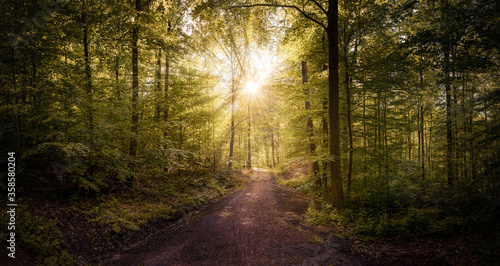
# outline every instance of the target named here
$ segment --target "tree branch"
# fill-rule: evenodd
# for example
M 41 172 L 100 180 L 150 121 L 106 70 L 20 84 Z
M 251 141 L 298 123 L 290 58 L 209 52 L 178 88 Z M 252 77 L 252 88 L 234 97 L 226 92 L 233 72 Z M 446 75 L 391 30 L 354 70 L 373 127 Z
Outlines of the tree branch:
M 236 129 L 237 126 L 241 123 L 249 119 L 249 117 L 247 117 L 237 123 L 235 124 L 234 128 Z
M 328 15 L 327 11 L 325 10 L 321 4 L 314 0 L 311 0 L 315 5 L 319 7 L 322 12 L 326 15 Z
M 270 4 L 269 4 L 254 4 L 250 5 L 232 6 L 228 7 L 228 9 L 239 8 L 261 7 L 274 7 L 289 8 L 297 10 L 300 13 L 306 18 L 314 22 L 326 30 L 327 30 L 327 26 L 326 26 L 322 23 L 309 15 L 299 8 L 299 7 L 291 5 Z

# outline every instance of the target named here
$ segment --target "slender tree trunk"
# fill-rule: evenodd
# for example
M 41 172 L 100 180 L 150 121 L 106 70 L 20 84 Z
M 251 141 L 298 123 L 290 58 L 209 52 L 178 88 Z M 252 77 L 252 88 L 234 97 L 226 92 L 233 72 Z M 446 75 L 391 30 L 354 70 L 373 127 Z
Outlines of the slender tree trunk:
M 272 157 L 272 167 L 275 168 L 276 166 L 275 155 L 275 151 L 274 136 L 274 132 L 271 132 L 271 141 Z
M 169 115 L 169 107 L 170 109 L 169 100 L 169 88 L 170 68 L 170 64 L 168 54 L 168 50 L 166 50 L 165 53 L 165 75 L 164 80 L 165 78 L 164 91 L 165 89 L 164 96 L 164 111 L 163 109 L 164 115 L 164 122 L 165 124 L 164 137 L 167 137 L 168 133 L 168 124 L 167 126 Z
M 251 115 L 250 102 L 249 100 L 248 109 L 248 137 L 247 142 L 248 140 L 248 147 L 247 145 L 248 151 L 247 162 L 247 166 L 250 170 L 252 166 L 251 149 Z
M 216 153 L 215 136 L 215 125 L 216 124 L 212 123 L 212 145 L 213 161 L 213 172 L 217 171 L 216 170 Z
M 352 174 L 353 152 L 353 136 L 352 132 L 351 111 L 351 100 L 350 81 L 350 77 L 348 69 L 347 46 L 346 44 L 344 51 L 345 61 L 346 70 L 345 68 L 345 87 L 346 91 L 347 109 L 347 122 L 348 126 L 349 144 L 349 156 L 348 163 L 347 186 L 347 193 L 351 192 L 352 178 Z
M 377 122 L 375 128 L 375 143 L 374 147 L 376 150 L 376 154 L 382 159 L 384 158 L 383 153 L 382 136 L 381 131 L 382 133 L 382 128 L 381 121 L 383 122 L 381 118 L 381 112 L 380 107 L 381 109 L 380 98 L 380 93 L 377 93 L 377 102 L 376 100 L 377 109 L 375 110 L 376 114 L 376 118 Z M 382 163 L 378 163 L 378 177 L 382 176 Z
M 408 114 L 408 162 L 411 162 L 411 158 L 412 144 L 412 125 L 411 127 L 412 122 L 411 115 L 411 111 L 409 111 Z
M 137 154 L 137 142 L 139 122 L 138 103 L 139 90 L 138 67 L 138 51 L 139 29 L 138 22 L 140 14 L 141 8 L 141 0 L 135 0 L 137 16 L 136 23 L 133 28 L 132 35 L 132 78 L 132 116 L 132 134 L 130 144 L 130 156 L 135 157 Z
M 421 163 L 422 179 L 425 179 L 425 133 L 424 135 L 425 131 L 424 111 L 423 103 L 420 107 L 421 123 L 421 155 L 422 159 Z
M 328 137 L 329 139 L 328 120 L 325 113 L 325 118 L 324 116 L 322 120 L 323 130 L 323 147 L 327 150 L 329 146 Z M 323 182 L 324 190 L 327 191 L 328 187 L 328 176 L 327 172 L 329 171 L 329 160 L 324 160 L 323 163 Z M 324 101 L 323 104 L 323 109 L 328 109 L 328 101 Z
M 230 149 L 229 158 L 228 169 L 232 171 L 233 161 L 234 139 L 235 131 L 235 120 L 234 122 L 235 116 L 235 94 L 236 92 L 234 80 L 234 71 L 232 71 L 232 75 L 233 79 L 232 78 L 231 98 L 231 118 L 230 139 Z
M 420 101 L 418 101 L 417 104 L 417 118 L 416 123 L 417 121 L 417 139 L 418 137 L 417 146 L 417 163 L 420 164 L 421 162 L 421 132 L 420 109 Z
M 389 164 L 388 160 L 389 160 L 388 146 L 387 125 L 387 94 L 388 93 L 384 92 L 384 103 L 383 124 L 383 138 L 384 143 L 383 144 L 384 155 L 385 173 L 384 172 L 387 190 L 387 196 L 389 196 L 390 192 L 389 168 Z
M 168 134 L 168 125 L 169 107 L 170 109 L 169 100 L 169 84 L 170 72 L 170 68 L 169 51 L 167 46 L 165 49 L 165 75 L 164 80 L 165 78 L 164 91 L 165 89 L 164 96 L 164 105 L 163 111 L 165 127 L 164 132 L 164 138 L 166 138 Z M 167 23 L 167 36 L 169 35 L 171 28 L 171 24 L 170 19 Z
M 82 19 L 83 27 L 83 35 L 84 57 L 85 83 L 86 103 L 87 123 L 87 128 L 89 136 L 89 144 L 88 167 L 88 172 L 90 176 L 94 173 L 92 160 L 94 153 L 94 123 L 93 100 L 92 75 L 91 71 L 89 46 L 88 35 L 87 6 L 84 6 L 83 9 Z M 82 5 L 86 5 L 85 1 Z
M 155 101 L 156 99 L 155 106 L 155 119 L 158 123 L 159 122 L 161 118 L 161 93 L 162 89 L 161 84 L 161 67 L 162 49 L 160 48 L 158 49 L 157 60 L 156 81 L 156 90 Z
M 432 109 L 430 109 L 430 118 L 428 130 L 427 153 L 428 151 L 428 170 L 429 174 L 432 174 L 432 163 L 431 165 L 432 157 L 432 148 L 431 150 L 432 138 L 433 120 L 433 116 Z
M 329 0 L 328 19 L 327 33 L 329 42 L 329 122 L 331 131 L 330 138 L 330 166 L 332 190 L 332 203 L 335 208 L 343 208 L 343 191 L 341 167 L 340 147 L 339 102 L 339 79 L 338 70 L 339 66 L 338 49 L 338 0 Z
M 447 177 L 449 186 L 453 186 L 455 182 L 453 161 L 453 126 L 452 121 L 451 98 L 451 92 L 449 60 L 449 52 L 447 48 L 445 48 L 444 55 L 444 65 L 445 83 L 446 105 L 446 128 L 447 150 L 446 156 L 447 164 Z
M 366 103 L 367 99 L 365 94 L 366 94 L 365 90 L 363 90 L 363 136 L 364 156 L 364 163 L 363 167 L 364 171 L 363 176 L 363 184 L 366 185 L 367 167 L 368 147 L 367 142 L 367 138 L 366 119 Z
M 323 142 L 322 144 L 326 151 L 327 150 L 329 146 L 328 139 L 329 138 L 328 121 L 327 115 L 328 111 L 328 99 L 324 99 L 323 104 L 323 110 L 327 112 L 323 115 L 322 122 Z M 325 193 L 328 189 L 328 176 L 327 172 L 329 171 L 329 160 L 323 160 L 323 169 L 322 173 L 323 177 L 323 184 Z M 323 66 L 323 70 L 327 70 L 327 66 L 325 63 Z
M 121 95 L 120 85 L 119 74 L 119 55 L 116 55 L 115 72 L 115 87 L 117 98 L 120 99 Z
M 12 75 L 13 79 L 14 95 L 16 105 L 20 104 L 19 103 L 19 94 L 17 86 L 16 65 L 16 57 L 15 55 L 16 51 L 13 47 L 12 52 L 13 59 L 12 62 Z M 17 121 L 19 142 L 19 147 L 23 147 L 24 141 L 24 135 L 22 121 L 21 116 L 19 112 L 19 110 L 16 110 Z
M 277 163 L 279 166 L 280 162 L 280 154 L 281 156 L 280 149 L 280 133 L 279 135 L 280 131 L 279 130 L 280 128 L 278 123 L 277 139 L 276 151 L 277 155 Z
M 315 156 L 316 146 L 314 140 L 314 128 L 312 118 L 308 115 L 306 125 L 306 132 L 308 135 L 309 146 L 309 150 L 312 156 Z M 308 83 L 308 74 L 307 61 L 302 61 L 301 66 L 302 64 L 302 80 L 304 85 Z M 313 173 L 316 180 L 317 185 L 321 187 L 321 181 L 318 176 L 318 172 L 319 166 L 317 160 L 314 160 L 312 167 Z M 307 99 L 305 102 L 305 110 L 310 112 L 311 108 L 311 104 Z M 309 98 L 309 88 L 304 88 L 304 92 L 307 98 Z

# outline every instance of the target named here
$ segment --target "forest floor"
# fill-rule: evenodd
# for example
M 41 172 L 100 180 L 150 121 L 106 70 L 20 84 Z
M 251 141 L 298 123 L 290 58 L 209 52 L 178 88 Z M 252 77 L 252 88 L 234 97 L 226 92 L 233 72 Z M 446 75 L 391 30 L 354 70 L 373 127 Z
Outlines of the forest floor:
M 345 239 L 338 236 L 338 229 L 330 227 L 310 226 L 305 223 L 305 214 L 310 200 L 308 196 L 286 187 L 276 184 L 272 175 L 261 169 L 255 169 L 250 175 L 251 182 L 242 190 L 215 203 L 173 232 L 158 236 L 142 246 L 132 248 L 124 253 L 115 255 L 106 265 L 439 265 L 447 265 L 451 262 L 440 256 L 438 248 L 429 242 L 423 241 L 408 243 L 372 243 L 351 239 Z
M 77 265 L 298 265 L 477 265 L 471 250 L 474 237 L 466 236 L 444 239 L 419 239 L 411 241 L 362 241 L 354 236 L 346 237 L 344 233 L 346 229 L 334 226 L 314 226 L 307 223 L 307 210 L 311 202 L 311 197 L 296 190 L 276 183 L 277 178 L 262 168 L 238 172 L 214 174 L 221 187 L 211 184 L 212 188 L 201 188 L 207 185 L 199 184 L 201 190 L 169 197 L 159 192 L 153 195 L 150 186 L 137 189 L 141 192 L 136 195 L 123 194 L 118 201 L 106 199 L 103 203 L 91 202 L 80 208 L 70 207 L 84 203 L 62 204 L 57 202 L 26 199 L 23 204 L 31 206 L 37 210 L 36 214 L 45 216 L 57 224 L 58 231 L 51 234 L 62 238 L 53 238 L 29 249 L 18 249 L 15 260 L 0 256 L 0 265 L 32 265 L 41 261 L 31 254 L 34 247 L 53 252 L 56 243 L 67 251 Z M 147 225 L 143 225 L 139 231 L 128 231 L 123 228 L 119 233 L 113 232 L 109 221 L 120 220 L 142 205 L 149 206 L 176 205 L 175 212 L 161 219 L 155 216 Z M 308 169 L 297 169 L 279 177 L 291 178 Z M 129 210 L 117 218 L 108 213 L 115 210 Z M 204 197 L 206 203 L 192 203 L 192 197 Z M 32 228 L 41 227 L 38 219 L 31 218 Z M 150 185 L 158 188 L 160 180 L 152 180 Z M 29 233 L 34 237 L 42 233 L 38 229 Z M 98 224 L 99 219 L 109 222 L 102 225 Z M 0 244 L 0 248 L 6 249 L 5 242 Z M 23 223 L 27 222 L 28 216 L 23 216 Z M 52 237 L 45 233 L 41 238 Z M 44 223 L 43 228 L 52 225 Z

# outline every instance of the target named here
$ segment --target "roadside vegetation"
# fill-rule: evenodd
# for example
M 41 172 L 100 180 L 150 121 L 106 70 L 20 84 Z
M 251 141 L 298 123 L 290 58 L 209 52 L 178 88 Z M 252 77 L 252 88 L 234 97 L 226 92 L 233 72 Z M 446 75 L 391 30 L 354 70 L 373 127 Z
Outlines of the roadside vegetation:
M 357 188 L 356 193 L 348 194 L 345 200 L 345 205 L 343 209 L 336 209 L 328 201 L 329 196 L 322 189 L 317 187 L 313 174 L 307 173 L 290 178 L 287 174 L 278 174 L 277 183 L 293 188 L 310 195 L 312 199 L 306 214 L 306 220 L 308 224 L 338 227 L 341 237 L 364 240 L 370 242 L 385 242 L 394 243 L 418 241 L 424 240 L 433 241 L 440 245 L 444 256 L 453 257 L 458 248 L 465 249 L 473 254 L 474 262 L 480 265 L 494 265 L 500 260 L 499 224 L 500 219 L 499 202 L 476 195 L 466 195 L 437 190 L 424 196 L 425 200 L 416 201 L 408 196 L 408 191 L 393 191 L 389 197 L 380 192 Z
M 90 190 L 80 192 L 68 197 L 55 197 L 39 192 L 34 192 L 20 201 L 19 205 L 24 207 L 19 209 L 18 247 L 31 256 L 23 259 L 28 263 L 35 263 L 39 265 L 71 265 L 77 262 L 94 264 L 127 246 L 145 242 L 152 236 L 169 228 L 178 221 L 201 209 L 208 204 L 242 187 L 247 181 L 246 176 L 236 171 L 211 172 L 195 171 L 157 175 L 145 174 L 135 179 L 133 188 L 124 187 L 103 193 Z M 8 218 L 5 211 L 1 213 L 2 225 Z M 1 232 L 4 237 L 7 232 Z

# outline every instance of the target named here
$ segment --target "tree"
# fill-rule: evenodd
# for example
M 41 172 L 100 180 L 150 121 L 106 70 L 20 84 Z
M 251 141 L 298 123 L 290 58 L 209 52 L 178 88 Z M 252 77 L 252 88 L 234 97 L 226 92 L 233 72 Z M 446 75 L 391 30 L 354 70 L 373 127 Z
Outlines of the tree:
M 135 19 L 135 24 L 132 30 L 132 96 L 131 100 L 132 106 L 132 124 L 130 144 L 130 156 L 135 157 L 137 154 L 137 136 L 139 132 L 139 118 L 138 107 L 139 85 L 139 73 L 138 44 L 140 31 L 139 24 L 140 17 L 141 11 L 141 0 L 135 0 L 135 9 L 136 13 L 134 17 Z
M 330 162 L 330 175 L 332 187 L 331 203 L 337 208 L 342 208 L 343 204 L 343 195 L 342 174 L 340 154 L 340 124 L 339 107 L 340 103 L 339 98 L 339 76 L 338 71 L 339 67 L 338 46 L 338 0 L 328 0 L 328 7 L 325 8 L 322 3 L 315 1 L 308 1 L 300 7 L 295 5 L 280 4 L 272 3 L 259 4 L 237 5 L 232 6 L 229 8 L 260 7 L 275 7 L 295 10 L 303 16 L 317 24 L 324 29 L 327 34 L 328 40 L 328 46 L 329 56 L 328 58 L 329 74 L 328 107 L 330 136 L 329 140 Z

